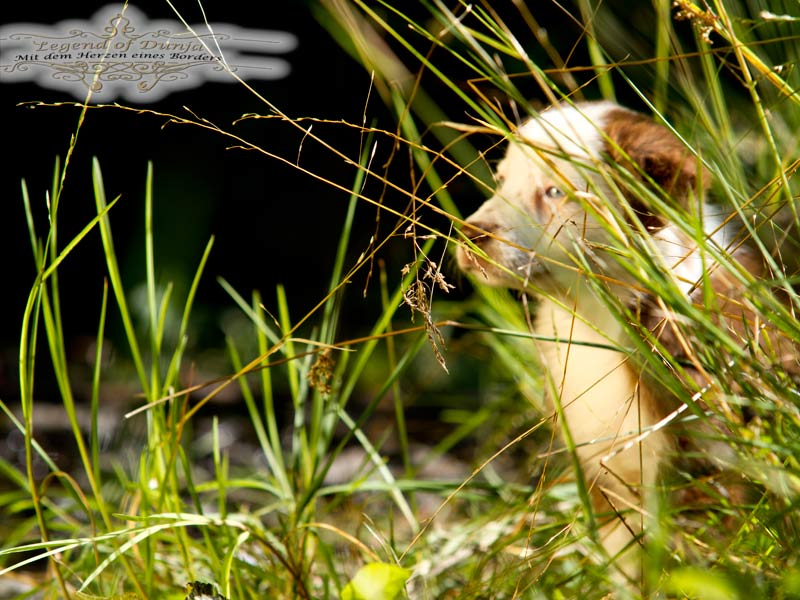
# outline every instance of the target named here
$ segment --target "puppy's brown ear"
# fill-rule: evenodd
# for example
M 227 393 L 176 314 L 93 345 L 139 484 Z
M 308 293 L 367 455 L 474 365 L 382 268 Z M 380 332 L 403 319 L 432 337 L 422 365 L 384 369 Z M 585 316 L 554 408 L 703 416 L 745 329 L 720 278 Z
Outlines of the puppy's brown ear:
M 612 160 L 624 166 L 641 180 L 640 171 L 644 173 L 679 203 L 685 205 L 691 191 L 697 189 L 698 179 L 702 189 L 706 189 L 710 183 L 710 175 L 704 168 L 698 172 L 696 159 L 682 143 L 665 127 L 655 123 L 644 115 L 620 109 L 611 111 L 607 117 L 605 131 L 608 137 L 605 148 Z M 632 207 L 647 221 L 659 220 L 643 204 L 642 199 L 632 200 Z M 658 223 L 645 223 L 654 226 Z M 630 163 L 634 162 L 638 169 Z

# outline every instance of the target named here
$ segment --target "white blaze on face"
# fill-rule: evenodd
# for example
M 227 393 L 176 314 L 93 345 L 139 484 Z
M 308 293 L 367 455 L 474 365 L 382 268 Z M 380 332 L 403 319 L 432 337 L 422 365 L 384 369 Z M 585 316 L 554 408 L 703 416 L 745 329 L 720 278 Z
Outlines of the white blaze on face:
M 597 102 L 576 106 L 556 105 L 540 114 L 538 118 L 531 119 L 521 126 L 518 131 L 519 137 L 529 141 L 533 146 L 558 151 L 578 159 L 598 159 L 605 145 L 602 129 L 609 111 L 621 109 L 611 102 Z

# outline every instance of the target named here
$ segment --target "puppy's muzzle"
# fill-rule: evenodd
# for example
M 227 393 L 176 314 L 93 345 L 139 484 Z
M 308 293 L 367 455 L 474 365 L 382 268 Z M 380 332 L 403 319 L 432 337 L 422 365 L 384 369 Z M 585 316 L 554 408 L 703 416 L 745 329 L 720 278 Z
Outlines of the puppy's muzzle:
M 488 223 L 477 221 L 468 221 L 462 226 L 461 231 L 464 236 L 477 246 L 481 246 L 491 240 L 492 233 L 498 229 L 498 225 L 494 223 Z

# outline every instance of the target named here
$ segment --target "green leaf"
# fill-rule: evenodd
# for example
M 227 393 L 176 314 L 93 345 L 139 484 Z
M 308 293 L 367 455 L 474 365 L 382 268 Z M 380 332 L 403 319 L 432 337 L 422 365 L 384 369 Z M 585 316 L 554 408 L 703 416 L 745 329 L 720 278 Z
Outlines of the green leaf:
M 783 579 L 783 590 L 785 598 L 800 598 L 800 569 L 793 569 L 786 574 Z
M 697 600 L 736 600 L 740 598 L 735 583 L 722 574 L 706 570 L 694 568 L 681 568 L 671 574 L 667 587 L 670 592 L 681 594 Z
M 392 600 L 398 597 L 410 575 L 412 571 L 391 564 L 381 563 L 370 563 L 361 568 L 342 591 L 341 600 Z

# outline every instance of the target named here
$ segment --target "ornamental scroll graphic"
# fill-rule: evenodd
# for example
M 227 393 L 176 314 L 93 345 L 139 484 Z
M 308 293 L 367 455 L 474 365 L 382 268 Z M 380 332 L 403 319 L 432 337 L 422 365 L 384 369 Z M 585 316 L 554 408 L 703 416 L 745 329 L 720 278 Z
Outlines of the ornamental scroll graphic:
M 76 98 L 94 103 L 111 101 L 121 98 L 132 103 L 154 102 L 175 91 L 197 87 L 208 81 L 223 82 L 258 79 L 266 80 L 283 78 L 290 73 L 290 65 L 286 60 L 268 55 L 288 53 L 298 45 L 294 35 L 281 31 L 246 29 L 228 24 L 205 24 L 187 27 L 178 21 L 150 20 L 135 6 L 107 5 L 96 12 L 90 21 L 65 21 L 52 25 L 15 23 L 0 27 L 0 83 L 34 81 L 40 86 L 69 93 Z

